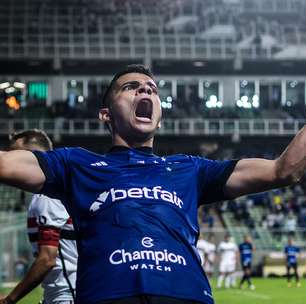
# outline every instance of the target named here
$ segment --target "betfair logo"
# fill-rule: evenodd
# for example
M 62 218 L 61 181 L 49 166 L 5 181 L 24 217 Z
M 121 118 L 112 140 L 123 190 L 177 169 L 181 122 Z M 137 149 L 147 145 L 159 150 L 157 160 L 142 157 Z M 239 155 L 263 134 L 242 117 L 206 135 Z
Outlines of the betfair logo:
M 128 189 L 117 189 L 111 188 L 110 191 L 106 191 L 100 194 L 93 204 L 91 205 L 90 210 L 94 212 L 98 210 L 102 204 L 106 202 L 110 198 L 112 202 L 123 200 L 128 198 L 137 199 L 143 199 L 143 198 L 151 200 L 161 200 L 172 204 L 176 206 L 182 210 L 183 205 L 183 201 L 178 197 L 176 192 L 172 192 L 163 190 L 161 186 L 156 186 L 152 188 L 145 187 L 141 188 L 136 188 L 136 187 Z
M 100 207 L 106 200 L 109 194 L 109 192 L 103 192 L 103 194 L 102 192 L 90 207 L 90 209 L 88 209 L 92 212 L 95 212 L 100 209 Z

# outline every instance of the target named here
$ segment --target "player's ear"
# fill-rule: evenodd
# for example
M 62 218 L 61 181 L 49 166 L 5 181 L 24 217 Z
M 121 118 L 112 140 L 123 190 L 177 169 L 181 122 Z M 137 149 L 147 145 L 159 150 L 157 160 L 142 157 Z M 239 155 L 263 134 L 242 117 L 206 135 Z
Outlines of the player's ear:
M 100 108 L 99 115 L 99 119 L 104 122 L 106 123 L 110 123 L 111 119 L 110 111 L 109 108 L 102 108 L 101 110 Z

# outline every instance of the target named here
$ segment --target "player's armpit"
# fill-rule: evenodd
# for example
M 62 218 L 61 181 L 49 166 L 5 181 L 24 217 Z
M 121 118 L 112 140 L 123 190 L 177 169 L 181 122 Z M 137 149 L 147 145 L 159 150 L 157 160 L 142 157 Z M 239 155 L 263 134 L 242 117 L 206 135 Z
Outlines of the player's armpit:
M 37 159 L 33 153 L 29 151 L 17 150 L 16 151 L 4 152 L 0 152 L 0 182 L 26 190 L 26 191 L 37 192 L 41 189 L 45 181 L 45 176 L 39 165 Z
M 270 160 L 255 158 L 251 158 L 249 159 L 243 159 L 238 162 L 234 170 L 227 181 L 225 188 L 225 192 L 228 197 L 233 198 L 241 196 L 246 194 L 265 191 L 274 188 L 278 187 L 285 186 L 285 182 L 278 177 L 277 170 L 277 160 Z

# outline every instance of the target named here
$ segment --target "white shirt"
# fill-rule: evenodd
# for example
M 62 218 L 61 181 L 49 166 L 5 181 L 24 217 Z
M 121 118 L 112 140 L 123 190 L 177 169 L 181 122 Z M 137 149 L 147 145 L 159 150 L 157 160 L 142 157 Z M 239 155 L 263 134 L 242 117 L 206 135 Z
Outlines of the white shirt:
M 220 252 L 220 263 L 224 262 L 231 263 L 235 263 L 236 261 L 236 254 L 238 250 L 238 248 L 236 244 L 230 241 L 227 242 L 223 241 L 219 244 L 218 249 L 219 254 Z
M 197 249 L 198 249 L 203 265 L 205 262 L 205 256 L 206 254 L 209 263 L 213 263 L 215 259 L 216 247 L 216 245 L 205 240 L 201 239 L 197 241 Z
M 69 286 L 63 272 L 63 263 L 64 262 L 68 278 L 74 290 L 75 287 L 77 264 L 77 255 L 76 240 L 61 238 L 59 242 L 61 252 L 63 257 L 63 262 L 60 258 L 59 253 L 56 259 L 56 264 L 43 280 L 42 285 L 44 292 L 44 303 L 48 304 L 58 301 L 66 301 L 73 300 Z M 70 233 L 74 230 L 71 220 L 63 204 L 58 200 L 50 198 L 44 195 L 34 194 L 28 209 L 28 234 L 31 240 L 32 251 L 35 256 L 38 252 L 38 235 L 39 227 L 43 226 L 58 229 Z

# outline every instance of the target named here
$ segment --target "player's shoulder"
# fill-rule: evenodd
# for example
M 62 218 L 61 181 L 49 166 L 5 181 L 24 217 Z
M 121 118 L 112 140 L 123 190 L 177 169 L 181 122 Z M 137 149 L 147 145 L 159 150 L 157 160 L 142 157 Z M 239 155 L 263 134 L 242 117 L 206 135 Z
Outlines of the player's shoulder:
M 197 243 L 197 246 L 207 246 L 208 242 L 207 241 L 203 239 L 199 239 Z
M 213 243 L 209 243 L 210 250 L 215 251 L 216 249 L 216 245 Z
M 234 242 L 230 242 L 229 245 L 230 243 L 230 247 L 236 250 L 238 247 L 236 243 Z
M 65 148 L 60 148 L 55 150 L 59 153 L 64 153 L 69 160 L 69 161 L 73 163 L 84 164 L 89 164 L 89 165 L 93 164 L 98 165 L 99 162 L 103 163 L 100 161 L 106 158 L 105 154 L 101 154 L 79 147 L 63 147 Z
M 208 164 L 210 161 L 210 160 L 200 156 L 191 155 L 187 154 L 173 154 L 175 155 L 170 155 L 165 157 L 161 157 L 163 158 L 168 162 L 179 163 L 186 164 L 187 163 L 195 165 L 202 164 L 207 162 Z
M 218 246 L 220 248 L 222 248 L 226 246 L 226 242 L 222 241 L 221 241 Z
M 73 157 L 81 156 L 96 157 L 101 156 L 101 154 L 99 154 L 81 147 L 62 147 L 64 148 L 59 148 L 55 150 L 66 153 Z
M 66 218 L 70 217 L 69 216 L 64 206 L 60 200 L 54 199 L 42 194 L 34 194 L 32 198 L 28 209 L 29 213 L 39 215 L 43 214 L 47 214 L 50 216 Z

